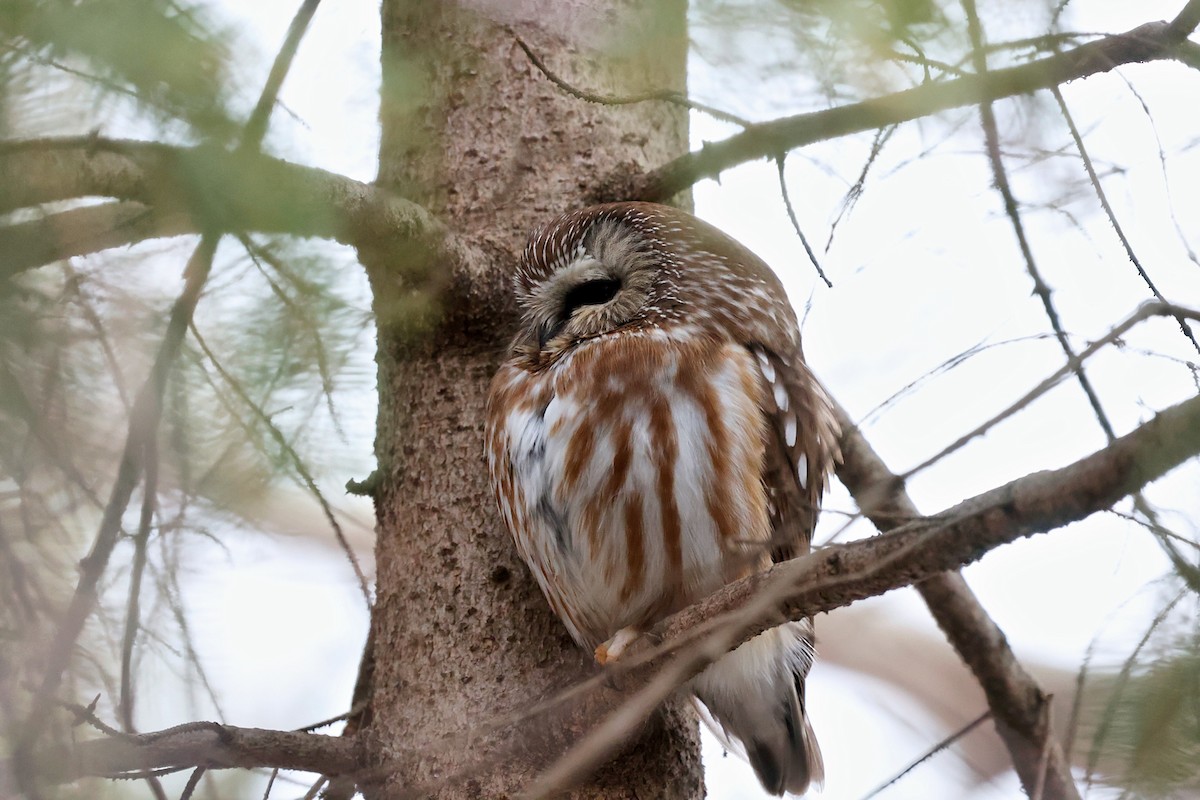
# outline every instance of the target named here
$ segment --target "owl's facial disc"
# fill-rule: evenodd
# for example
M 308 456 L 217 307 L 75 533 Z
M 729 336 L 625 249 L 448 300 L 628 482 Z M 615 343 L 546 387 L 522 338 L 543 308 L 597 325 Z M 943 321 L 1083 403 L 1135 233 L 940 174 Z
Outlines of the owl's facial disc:
M 538 283 L 521 302 L 526 309 L 528 343 L 544 356 L 552 355 L 576 342 L 613 331 L 634 319 L 647 305 L 656 273 L 655 260 L 636 231 L 612 222 L 601 222 L 590 231 L 576 257 Z

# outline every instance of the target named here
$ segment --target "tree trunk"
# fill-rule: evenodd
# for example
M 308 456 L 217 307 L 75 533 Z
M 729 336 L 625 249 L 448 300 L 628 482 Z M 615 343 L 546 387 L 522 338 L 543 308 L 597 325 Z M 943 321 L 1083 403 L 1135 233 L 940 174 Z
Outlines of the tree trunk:
M 684 1 L 634 3 L 621 0 L 466 0 L 383 0 L 382 134 L 379 183 L 429 207 L 447 226 L 456 245 L 435 254 L 361 252 L 372 279 L 379 326 L 377 602 L 373 613 L 374 687 L 366 730 L 379 758 L 397 759 L 400 768 L 366 790 L 368 796 L 492 797 L 516 793 L 577 731 L 556 729 L 554 715 L 531 717 L 514 726 L 494 725 L 576 682 L 594 669 L 553 616 L 504 530 L 488 487 L 482 437 L 486 391 L 515 321 L 508 281 L 528 231 L 556 214 L 581 206 L 598 178 L 631 161 L 641 168 L 665 162 L 687 149 L 686 111 L 663 101 L 617 106 L 585 102 L 552 85 L 530 62 L 505 26 L 509 26 L 557 71 L 590 92 L 622 94 L 684 86 L 687 44 Z M 667 710 L 623 755 L 575 791 L 576 797 L 702 797 L 695 719 L 678 703 Z M 409 258 L 428 258 L 430 281 L 424 286 L 401 286 L 389 265 Z

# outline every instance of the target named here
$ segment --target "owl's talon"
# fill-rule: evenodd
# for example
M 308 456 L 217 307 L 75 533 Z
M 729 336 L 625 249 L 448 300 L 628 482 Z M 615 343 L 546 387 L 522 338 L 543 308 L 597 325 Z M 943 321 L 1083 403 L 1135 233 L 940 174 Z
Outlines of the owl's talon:
M 618 660 L 623 653 L 641 634 L 637 629 L 630 627 L 621 629 L 608 640 L 597 647 L 593 653 L 598 664 L 603 665 Z

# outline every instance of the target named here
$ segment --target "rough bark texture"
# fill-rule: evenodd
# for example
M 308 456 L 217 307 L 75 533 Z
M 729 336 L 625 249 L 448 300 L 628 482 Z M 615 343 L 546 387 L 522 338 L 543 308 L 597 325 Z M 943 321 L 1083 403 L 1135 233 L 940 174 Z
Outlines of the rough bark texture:
M 589 104 L 563 94 L 534 69 L 504 27 L 511 27 L 555 67 L 589 89 L 618 93 L 684 87 L 686 55 L 684 2 L 627 3 L 619 0 L 515 2 L 480 0 L 459 3 L 386 0 L 383 5 L 384 69 L 380 182 L 429 207 L 463 245 L 433 253 L 359 252 L 372 278 L 380 327 L 379 364 L 377 601 L 374 613 L 374 688 L 366 732 L 382 757 L 399 759 L 403 769 L 366 788 L 368 796 L 494 797 L 515 794 L 573 735 L 542 715 L 513 726 L 491 724 L 568 686 L 593 669 L 552 615 L 504 531 L 488 488 L 482 441 L 485 394 L 514 322 L 507 279 L 530 228 L 563 211 L 577 207 L 596 177 L 630 161 L 645 169 L 687 151 L 687 120 L 681 109 L 661 103 L 617 107 Z M 696 723 L 686 708 L 670 707 L 623 755 L 574 792 L 576 797 L 702 797 Z M 425 285 L 403 285 L 393 269 L 400 259 L 427 259 Z M 489 759 L 489 747 L 499 741 L 522 746 Z

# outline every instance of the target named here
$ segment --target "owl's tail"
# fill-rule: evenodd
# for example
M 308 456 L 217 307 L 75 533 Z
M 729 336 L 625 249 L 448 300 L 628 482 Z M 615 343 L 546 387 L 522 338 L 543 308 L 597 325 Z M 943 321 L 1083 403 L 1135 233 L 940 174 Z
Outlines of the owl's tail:
M 729 748 L 743 751 L 766 790 L 774 795 L 801 794 L 812 784 L 819 785 L 823 782 L 823 761 L 813 730 L 805 712 L 804 681 L 814 658 L 812 621 L 804 620 L 785 624 L 762 633 L 723 657 L 693 679 L 691 689 L 706 708 L 715 723 L 715 730 Z

